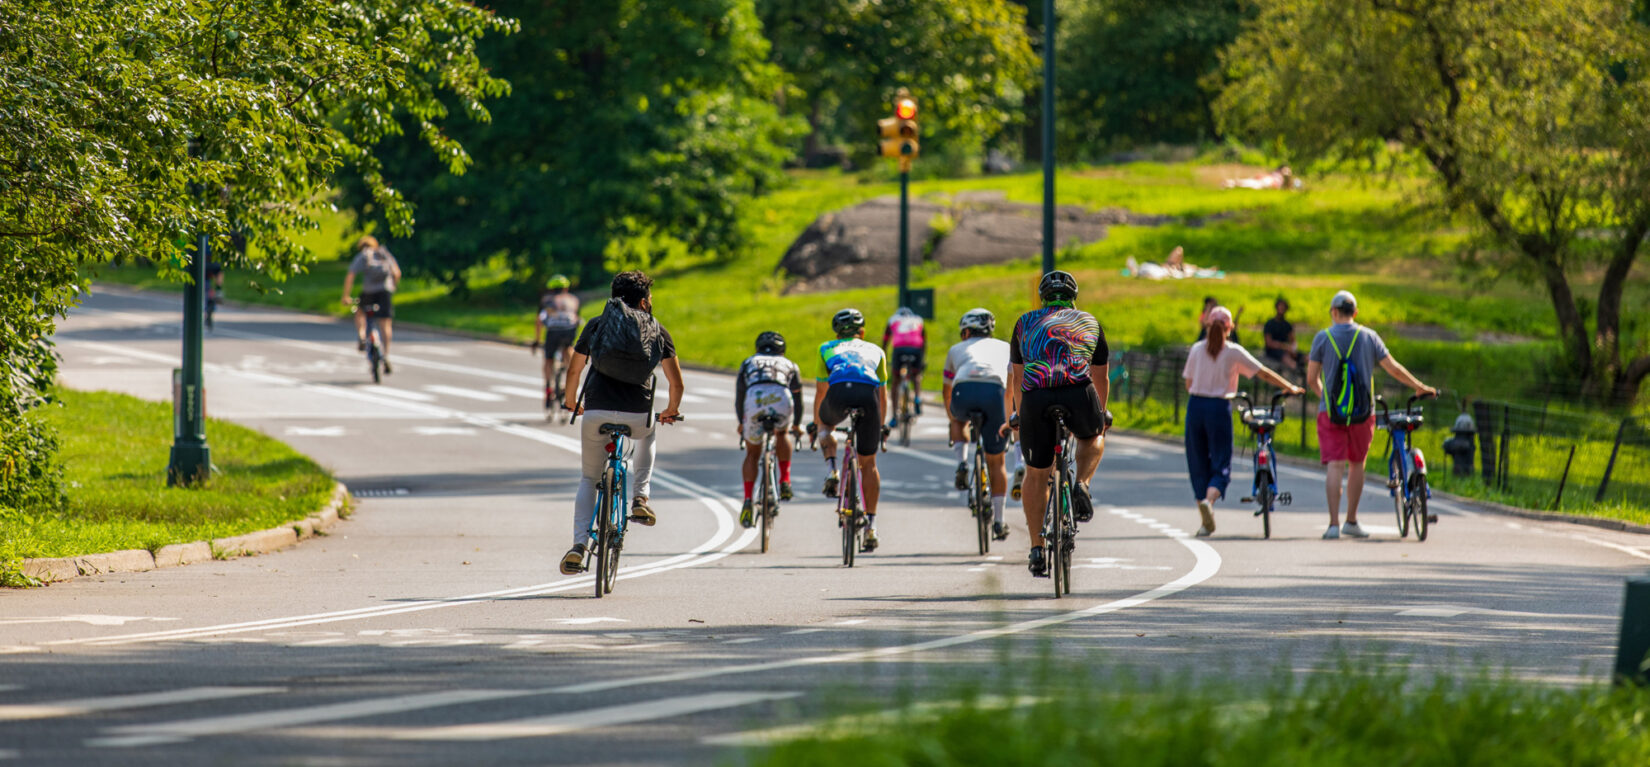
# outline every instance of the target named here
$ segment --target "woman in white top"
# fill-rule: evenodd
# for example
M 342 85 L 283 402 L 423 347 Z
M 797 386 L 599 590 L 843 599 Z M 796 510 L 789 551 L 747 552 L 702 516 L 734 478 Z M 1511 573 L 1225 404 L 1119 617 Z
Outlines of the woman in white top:
M 1207 335 L 1191 347 L 1183 373 L 1189 395 L 1185 424 L 1185 442 L 1188 470 L 1202 525 L 1196 534 L 1204 537 L 1215 532 L 1212 503 L 1223 497 L 1229 483 L 1233 441 L 1231 399 L 1238 392 L 1239 378 L 1259 376 L 1265 381 L 1298 395 L 1302 390 L 1259 362 L 1245 349 L 1228 339 L 1234 323 L 1231 313 L 1224 307 L 1217 306 L 1206 314 Z

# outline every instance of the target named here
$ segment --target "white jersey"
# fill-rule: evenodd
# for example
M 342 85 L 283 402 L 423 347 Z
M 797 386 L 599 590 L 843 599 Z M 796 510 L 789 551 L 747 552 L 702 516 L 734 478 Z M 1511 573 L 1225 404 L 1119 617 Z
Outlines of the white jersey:
M 1004 341 L 987 337 L 974 337 L 962 341 L 952 346 L 947 355 L 944 371 L 945 381 L 954 384 L 973 382 L 993 383 L 1006 388 L 1010 361 L 1010 345 Z

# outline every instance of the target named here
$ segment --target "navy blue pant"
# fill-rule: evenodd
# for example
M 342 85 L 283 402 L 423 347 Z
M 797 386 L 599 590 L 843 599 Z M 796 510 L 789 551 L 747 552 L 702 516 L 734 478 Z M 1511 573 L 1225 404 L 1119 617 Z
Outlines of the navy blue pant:
M 1223 498 L 1230 480 L 1233 434 L 1231 415 L 1231 401 L 1227 399 L 1191 396 L 1188 401 L 1185 424 L 1185 447 L 1189 474 L 1196 501 L 1205 500 L 1208 488 L 1216 488 Z

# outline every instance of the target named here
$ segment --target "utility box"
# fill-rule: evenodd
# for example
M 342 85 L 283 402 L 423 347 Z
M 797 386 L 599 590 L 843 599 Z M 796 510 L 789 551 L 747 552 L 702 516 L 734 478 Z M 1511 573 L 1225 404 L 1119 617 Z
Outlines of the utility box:
M 1616 683 L 1650 684 L 1650 575 L 1627 579 L 1615 670 Z
M 930 321 L 935 318 L 934 288 L 909 288 L 907 292 L 907 307 L 919 316 Z

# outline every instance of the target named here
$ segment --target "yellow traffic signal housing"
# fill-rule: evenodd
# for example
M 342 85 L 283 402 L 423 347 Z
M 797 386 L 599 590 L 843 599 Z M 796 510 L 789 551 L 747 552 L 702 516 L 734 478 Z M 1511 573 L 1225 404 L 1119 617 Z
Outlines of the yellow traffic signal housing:
M 920 130 L 916 120 L 917 112 L 917 103 L 912 99 L 903 95 L 895 101 L 895 117 L 879 120 L 880 154 L 885 157 L 896 158 L 908 161 L 918 155 L 920 150 L 918 139 Z

